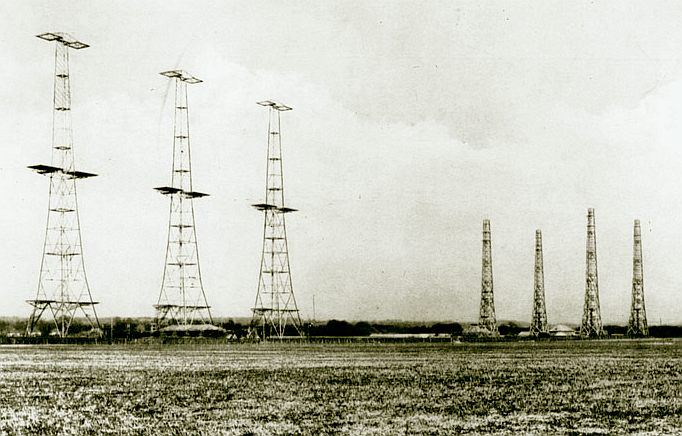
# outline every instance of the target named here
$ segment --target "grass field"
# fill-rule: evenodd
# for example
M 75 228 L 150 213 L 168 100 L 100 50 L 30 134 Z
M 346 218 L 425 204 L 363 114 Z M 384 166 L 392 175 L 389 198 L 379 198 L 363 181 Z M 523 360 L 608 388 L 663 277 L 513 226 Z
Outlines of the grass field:
M 363 434 L 386 435 L 409 434 L 568 434 L 599 433 L 682 434 L 682 341 L 585 341 L 584 342 L 461 344 L 415 344 L 297 345 L 251 344 L 220 346 L 4 346 L 0 347 L 0 434 L 206 434 Z

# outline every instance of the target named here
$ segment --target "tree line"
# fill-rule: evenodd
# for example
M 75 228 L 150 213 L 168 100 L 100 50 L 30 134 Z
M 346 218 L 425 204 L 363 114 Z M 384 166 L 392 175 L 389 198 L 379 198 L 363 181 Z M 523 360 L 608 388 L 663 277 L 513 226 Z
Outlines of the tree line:
M 427 334 L 461 336 L 468 325 L 456 322 L 423 323 L 399 321 L 370 322 L 362 321 L 353 322 L 333 319 L 325 322 L 308 323 L 304 326 L 306 334 L 312 336 L 368 336 L 372 334 Z M 116 317 L 102 321 L 102 337 L 117 340 L 127 339 L 131 340 L 154 335 L 153 318 L 130 318 Z M 0 336 L 20 336 L 26 333 L 27 319 L 0 319 Z M 248 323 L 229 319 L 216 322 L 213 324 L 225 329 L 229 335 L 237 339 L 246 337 L 249 327 Z M 656 325 L 649 327 L 650 336 L 662 338 L 682 337 L 682 325 Z M 527 326 L 513 322 L 505 322 L 498 325 L 500 336 L 515 336 L 528 329 Z M 73 336 L 87 336 L 93 334 L 90 325 L 83 320 L 74 319 L 68 333 Z M 55 333 L 54 321 L 39 320 L 34 331 L 34 336 L 47 337 Z M 625 335 L 628 327 L 619 325 L 606 325 L 605 329 L 609 335 Z

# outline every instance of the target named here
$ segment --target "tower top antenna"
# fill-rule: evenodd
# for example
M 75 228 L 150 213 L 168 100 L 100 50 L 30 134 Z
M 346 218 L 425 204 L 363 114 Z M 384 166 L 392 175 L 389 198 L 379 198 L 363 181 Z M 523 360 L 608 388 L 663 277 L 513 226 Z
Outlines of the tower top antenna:
M 89 47 L 89 45 L 81 41 L 77 40 L 67 33 L 59 32 L 49 32 L 41 34 L 35 36 L 39 38 L 48 41 L 55 41 L 60 43 L 70 48 L 77 49 L 83 49 Z
M 169 78 L 176 78 L 183 82 L 191 84 L 201 83 L 204 81 L 194 76 L 183 70 L 169 70 L 171 71 L 166 71 L 158 73 Z
M 289 106 L 270 100 L 265 100 L 263 101 L 257 102 L 257 104 L 262 106 L 271 107 L 276 110 L 281 112 L 293 110 L 293 108 Z

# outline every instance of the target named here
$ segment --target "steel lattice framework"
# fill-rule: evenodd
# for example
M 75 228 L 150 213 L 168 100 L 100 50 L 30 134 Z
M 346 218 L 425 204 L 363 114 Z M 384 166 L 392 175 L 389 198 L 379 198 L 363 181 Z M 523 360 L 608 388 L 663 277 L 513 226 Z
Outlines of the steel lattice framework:
M 36 37 L 55 43 L 55 66 L 53 108 L 52 158 L 50 165 L 34 165 L 28 167 L 49 177 L 49 196 L 47 224 L 37 293 L 35 299 L 26 301 L 33 307 L 27 327 L 27 334 L 31 335 L 42 316 L 48 314 L 52 318 L 58 337 L 68 336 L 70 326 L 77 315 L 85 317 L 95 334 L 101 334 L 101 330 L 91 293 L 84 266 L 76 190 L 76 180 L 95 176 L 95 174 L 75 170 L 71 114 L 71 102 L 69 60 L 69 49 L 81 50 L 89 46 L 64 33 L 43 33 Z
M 167 246 L 162 284 L 157 304 L 153 306 L 156 310 L 156 328 L 167 325 L 184 325 L 213 323 L 203 286 L 200 269 L 195 222 L 193 200 L 209 194 L 193 191 L 189 128 L 189 114 L 187 94 L 187 84 L 195 84 L 203 81 L 181 70 L 174 70 L 160 73 L 175 82 L 174 136 L 173 143 L 173 160 L 170 186 L 158 187 L 154 189 L 170 198 L 170 205 Z
M 496 321 L 493 290 L 493 275 L 492 264 L 491 241 L 490 221 L 486 218 L 483 222 L 482 255 L 481 301 L 480 306 L 479 321 L 478 326 L 489 334 L 497 336 L 498 332 Z
M 596 337 L 600 337 L 604 335 L 600 311 L 598 280 L 595 220 L 594 209 L 590 208 L 588 214 L 586 252 L 586 282 L 584 306 L 582 321 L 580 329 L 580 335 L 585 338 Z
M 285 220 L 285 215 L 296 210 L 285 206 L 281 144 L 280 119 L 281 112 L 290 111 L 291 107 L 268 100 L 257 103 L 269 109 L 267 165 L 265 203 L 256 204 L 252 206 L 264 213 L 264 223 L 262 253 L 258 287 L 250 329 L 250 336 L 264 338 L 272 337 L 281 338 L 286 335 L 304 335 L 303 328 L 292 285 Z
M 548 334 L 548 328 L 545 299 L 544 278 L 543 258 L 542 237 L 541 230 L 536 230 L 535 241 L 535 256 L 534 279 L 534 295 L 533 302 L 532 319 L 530 327 L 530 334 L 536 336 L 543 334 Z
M 633 255 L 633 270 L 632 293 L 631 308 L 627 331 L 628 336 L 635 337 L 644 337 L 648 336 L 648 328 L 646 314 L 644 297 L 643 274 L 643 265 L 641 235 L 640 220 L 634 220 Z

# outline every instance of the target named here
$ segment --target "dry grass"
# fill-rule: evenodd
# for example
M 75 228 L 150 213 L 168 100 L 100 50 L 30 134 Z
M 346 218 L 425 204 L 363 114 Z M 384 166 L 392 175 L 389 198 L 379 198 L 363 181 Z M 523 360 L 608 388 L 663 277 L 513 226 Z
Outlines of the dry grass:
M 619 433 L 682 434 L 682 341 L 644 341 L 597 342 L 416 345 L 244 345 L 200 347 L 0 346 L 0 434 L 207 434 L 380 434 L 478 434 Z

